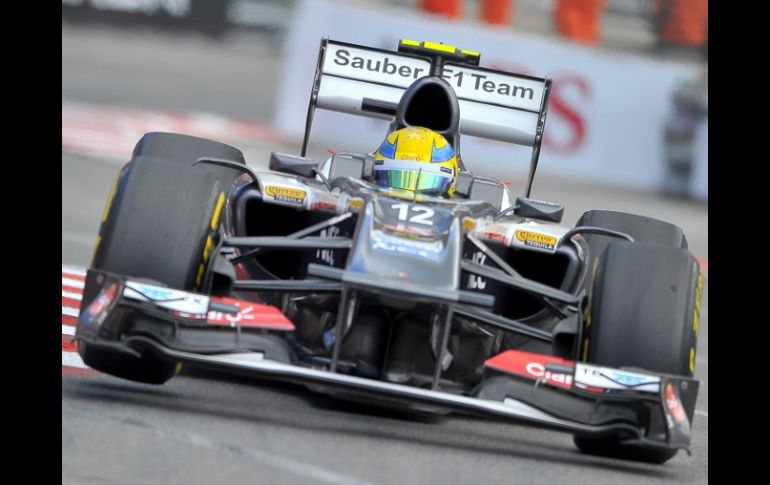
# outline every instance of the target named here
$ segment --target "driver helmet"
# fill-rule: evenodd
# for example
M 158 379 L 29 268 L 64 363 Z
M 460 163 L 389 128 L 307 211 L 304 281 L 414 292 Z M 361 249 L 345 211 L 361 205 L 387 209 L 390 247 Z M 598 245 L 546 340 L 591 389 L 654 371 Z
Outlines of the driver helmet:
M 453 148 L 442 135 L 424 127 L 406 127 L 389 134 L 374 154 L 375 161 L 374 172 L 376 182 L 379 186 L 396 189 L 415 191 L 435 191 L 450 197 L 454 197 L 455 180 L 458 169 L 457 157 Z

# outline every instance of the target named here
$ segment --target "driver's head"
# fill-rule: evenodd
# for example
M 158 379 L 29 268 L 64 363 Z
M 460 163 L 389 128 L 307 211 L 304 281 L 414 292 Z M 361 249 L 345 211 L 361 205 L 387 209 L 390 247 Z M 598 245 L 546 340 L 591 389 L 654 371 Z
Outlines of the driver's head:
M 455 178 L 458 170 L 458 163 L 454 149 L 443 136 L 429 129 L 420 127 L 408 127 L 390 133 L 374 154 L 376 160 L 374 170 L 377 184 L 383 187 L 406 190 L 436 192 L 450 197 L 454 195 Z

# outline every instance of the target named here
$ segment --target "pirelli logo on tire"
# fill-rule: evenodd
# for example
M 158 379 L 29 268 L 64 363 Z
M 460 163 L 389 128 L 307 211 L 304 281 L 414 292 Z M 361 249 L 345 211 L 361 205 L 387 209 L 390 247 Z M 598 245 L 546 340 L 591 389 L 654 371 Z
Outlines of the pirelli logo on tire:
M 210 227 L 203 250 L 202 259 L 196 274 L 194 289 L 201 289 L 206 270 L 212 251 L 215 247 L 215 243 L 214 239 L 218 231 L 222 209 L 225 202 L 225 193 L 221 191 L 217 198 L 217 199 L 209 226 Z
M 523 230 L 517 230 L 515 233 L 515 239 L 527 246 L 551 251 L 555 250 L 557 239 L 556 237 L 544 234 Z
M 306 197 L 306 193 L 304 190 L 286 187 L 274 186 L 265 186 L 265 193 L 277 201 L 297 205 L 304 205 Z

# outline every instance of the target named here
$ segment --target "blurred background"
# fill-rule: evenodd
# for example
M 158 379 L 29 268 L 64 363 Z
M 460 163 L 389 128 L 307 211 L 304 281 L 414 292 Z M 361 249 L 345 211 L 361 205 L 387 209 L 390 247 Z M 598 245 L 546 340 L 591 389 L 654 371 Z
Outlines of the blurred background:
M 250 165 L 265 169 L 270 150 L 298 152 L 321 37 L 395 50 L 399 37 L 440 42 L 480 52 L 482 66 L 552 77 L 553 91 L 533 196 L 566 205 L 565 224 L 573 224 L 585 209 L 606 208 L 645 214 L 682 225 L 696 254 L 707 261 L 708 195 L 708 2 L 704 0 L 62 0 L 62 262 L 87 266 L 109 184 L 143 133 L 150 131 L 175 131 L 221 140 L 243 150 Z M 388 129 L 385 122 L 317 110 L 308 155 L 322 160 L 327 149 L 369 151 L 378 145 Z M 470 170 L 512 181 L 514 193 L 525 185 L 530 149 L 464 136 L 463 157 Z

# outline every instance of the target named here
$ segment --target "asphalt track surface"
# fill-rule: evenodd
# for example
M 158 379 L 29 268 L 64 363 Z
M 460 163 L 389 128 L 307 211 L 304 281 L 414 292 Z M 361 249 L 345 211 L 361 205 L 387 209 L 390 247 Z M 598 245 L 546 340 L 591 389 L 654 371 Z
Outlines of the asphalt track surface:
M 104 375 L 62 376 L 62 483 L 467 483 L 708 483 L 708 285 L 705 281 L 696 374 L 701 383 L 697 407 L 691 458 L 682 452 L 662 467 L 580 454 L 567 434 L 458 416 L 440 417 L 419 415 L 332 400 L 301 387 L 207 373 L 184 373 L 161 386 L 142 385 Z M 213 44 L 194 37 L 179 38 L 150 33 L 137 39 L 133 33 L 62 25 L 62 101 L 102 103 L 148 109 L 197 110 L 269 122 L 280 60 L 275 55 L 280 40 L 271 36 Z M 585 209 L 606 208 L 639 213 L 668 220 L 684 228 L 694 255 L 708 258 L 708 205 L 552 177 L 537 180 L 536 197 L 557 200 L 566 206 L 565 223 L 573 223 Z M 88 264 L 104 202 L 119 165 L 113 160 L 62 152 L 62 264 L 84 266 Z M 249 165 L 264 167 L 264 154 L 275 148 L 271 142 L 256 140 L 244 146 Z

